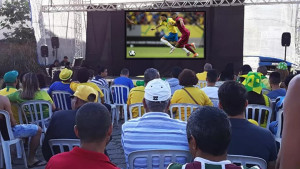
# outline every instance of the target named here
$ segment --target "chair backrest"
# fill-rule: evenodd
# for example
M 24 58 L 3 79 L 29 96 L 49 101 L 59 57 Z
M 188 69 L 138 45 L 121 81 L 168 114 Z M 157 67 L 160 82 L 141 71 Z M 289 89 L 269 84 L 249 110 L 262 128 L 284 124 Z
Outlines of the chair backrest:
M 144 158 L 148 161 L 146 162 L 147 166 L 147 169 L 152 169 L 153 167 L 153 158 L 155 158 L 156 157 L 159 161 L 159 169 L 165 169 L 170 162 L 174 163 L 177 162 L 177 158 L 179 157 L 183 158 L 182 157 L 186 158 L 186 159 L 185 163 L 191 162 L 192 158 L 190 153 L 189 151 L 181 150 L 148 150 L 144 151 L 138 151 L 130 153 L 128 156 L 129 169 L 134 169 L 134 162 L 136 158 Z M 170 160 L 166 165 L 165 160 L 166 159 L 169 158 Z
M 207 81 L 203 80 L 199 80 L 196 86 L 195 84 L 195 87 L 198 87 L 199 89 L 203 88 L 207 86 Z
M 3 131 L 6 129 L 1 127 L 5 127 L 4 125 L 0 125 L 1 129 L 0 127 L 1 142 L 3 138 L 4 139 L 5 139 L 3 135 L 4 135 L 4 133 L 8 134 L 8 139 L 10 140 L 14 140 L 15 138 L 12 131 L 10 119 L 10 116 L 8 112 L 4 110 L 0 110 L 0 115 L 3 115 L 4 117 L 3 121 L 4 119 L 6 123 L 6 127 L 7 131 Z M 2 153 L 1 151 L 0 153 Z M 2 160 L 1 158 L 0 160 Z
M 27 101 L 23 103 L 22 103 L 20 107 L 24 115 L 27 124 L 28 123 L 33 123 L 38 125 L 42 128 L 45 133 L 47 128 L 46 129 L 45 122 L 46 120 L 51 118 L 52 114 L 52 106 L 50 102 L 41 100 L 35 100 L 33 101 Z M 43 113 L 44 111 L 48 111 L 49 117 L 44 117 Z
M 275 136 L 276 142 L 277 140 L 280 144 L 281 142 L 282 133 L 283 127 L 283 109 L 280 109 L 277 113 L 276 121 L 278 122 L 276 135 Z
M 111 104 L 110 97 L 110 93 L 109 88 L 102 87 L 100 88 L 104 95 L 104 102 L 107 104 Z
M 80 147 L 80 140 L 78 139 L 50 139 L 48 142 L 51 149 L 52 154 L 55 155 L 55 153 L 53 149 L 55 147 L 59 147 L 60 153 L 72 150 L 75 146 Z M 66 151 L 66 147 L 68 148 Z
M 52 91 L 52 97 L 55 104 L 57 108 L 59 108 L 61 110 L 69 110 L 72 108 L 68 106 L 71 106 L 71 97 L 70 99 L 71 94 L 69 92 L 63 91 Z
M 237 164 L 241 164 L 242 166 L 251 165 L 257 165 L 261 168 L 259 169 L 267 169 L 267 164 L 265 160 L 261 158 L 249 156 L 235 155 L 227 155 L 227 159 L 229 160 L 233 163 Z
M 137 108 L 138 110 L 139 116 L 137 117 L 142 117 L 142 111 L 143 109 L 145 113 L 145 110 L 143 106 L 143 103 L 137 103 L 129 105 L 129 107 L 130 119 L 134 118 L 132 116 L 133 112 L 132 112 L 134 108 Z
M 272 114 L 272 109 L 269 107 L 262 105 L 253 104 L 249 104 L 246 109 L 246 115 L 245 113 L 246 119 L 250 119 L 257 120 L 258 124 L 260 125 L 264 123 L 264 121 L 262 121 L 263 114 L 265 117 L 263 118 L 267 118 L 267 123 L 266 127 L 268 128 L 269 126 Z M 258 119 L 255 119 L 255 117 L 258 117 Z M 252 113 L 249 112 L 251 111 Z
M 194 110 L 202 106 L 195 104 L 179 103 L 175 103 L 177 104 L 171 104 L 169 108 L 171 116 L 171 118 L 176 118 L 174 117 L 173 116 L 173 109 L 177 108 L 177 112 L 175 113 L 179 113 L 179 119 L 182 119 L 182 109 L 184 112 L 184 121 L 187 121 L 188 118 L 187 115 L 188 110 L 192 113 Z
M 212 102 L 214 107 L 219 107 L 219 99 L 217 98 L 210 98 L 210 99 Z
M 129 92 L 129 88 L 127 86 L 121 85 L 112 85 L 110 88 L 110 90 L 112 98 L 114 104 L 118 105 L 122 105 L 126 104 L 126 100 L 124 99 L 128 98 Z

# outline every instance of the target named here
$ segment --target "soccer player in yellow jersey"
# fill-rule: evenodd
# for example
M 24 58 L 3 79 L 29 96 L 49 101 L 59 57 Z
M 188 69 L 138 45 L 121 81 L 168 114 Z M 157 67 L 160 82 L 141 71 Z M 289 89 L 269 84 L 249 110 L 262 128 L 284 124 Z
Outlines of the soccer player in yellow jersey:
M 160 24 L 150 30 L 155 30 L 162 26 L 166 26 L 169 32 L 169 34 L 168 35 L 164 35 L 161 39 L 161 41 L 171 48 L 171 51 L 175 49 L 175 48 L 171 43 L 177 44 L 176 43 L 178 40 L 178 35 L 176 27 L 176 22 L 171 18 L 167 18 L 169 17 L 165 14 L 161 14 L 161 20 Z M 182 48 L 187 54 L 188 57 L 190 54 L 190 53 L 186 48 Z

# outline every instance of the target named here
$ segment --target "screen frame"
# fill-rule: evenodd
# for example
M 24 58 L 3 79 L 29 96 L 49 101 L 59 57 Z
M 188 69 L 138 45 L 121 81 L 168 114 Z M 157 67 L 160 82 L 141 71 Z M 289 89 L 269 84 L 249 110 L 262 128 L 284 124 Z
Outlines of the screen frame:
M 206 54 L 207 47 L 206 42 L 207 44 L 207 37 L 206 39 L 207 33 L 207 14 L 205 10 L 184 10 L 185 9 L 180 10 L 176 9 L 174 10 L 170 9 L 172 10 L 165 9 L 167 10 L 163 10 L 159 9 L 161 10 L 124 10 L 124 17 L 125 23 L 124 27 L 125 31 L 125 43 L 124 54 L 125 60 L 206 60 L 207 52 Z M 167 58 L 169 57 L 163 58 L 143 58 L 127 57 L 127 52 L 130 52 L 128 51 L 127 50 L 127 17 L 126 13 L 129 12 L 203 12 L 204 14 L 205 19 L 204 20 L 204 57 L 202 58 L 192 58 L 191 56 L 184 58 Z

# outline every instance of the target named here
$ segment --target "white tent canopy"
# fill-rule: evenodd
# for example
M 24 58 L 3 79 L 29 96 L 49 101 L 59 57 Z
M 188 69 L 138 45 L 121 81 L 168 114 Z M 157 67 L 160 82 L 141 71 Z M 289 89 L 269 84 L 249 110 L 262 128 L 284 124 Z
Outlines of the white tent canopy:
M 35 35 L 39 46 L 47 43 L 51 52 L 51 45 L 50 38 L 56 36 L 60 38 L 60 47 L 58 50 L 58 59 L 61 60 L 66 55 L 72 60 L 73 57 L 85 57 L 86 25 L 87 18 L 86 7 L 92 4 L 95 6 L 103 6 L 92 10 L 99 10 L 103 11 L 108 10 L 135 9 L 155 9 L 159 8 L 164 9 L 168 8 L 185 7 L 189 8 L 194 7 L 225 6 L 236 5 L 245 5 L 244 34 L 244 55 L 253 55 L 273 57 L 282 59 L 284 56 L 284 49 L 281 45 L 281 36 L 283 32 L 291 32 L 292 38 L 291 45 L 287 51 L 287 60 L 291 62 L 299 64 L 299 53 L 296 52 L 299 42 L 298 26 L 300 25 L 298 21 L 299 1 L 295 0 L 247 0 L 243 1 L 235 0 L 204 0 L 200 1 L 158 0 L 144 1 L 138 0 L 30 0 L 32 11 L 32 25 L 35 31 Z M 55 58 L 50 55 L 49 62 L 50 64 Z

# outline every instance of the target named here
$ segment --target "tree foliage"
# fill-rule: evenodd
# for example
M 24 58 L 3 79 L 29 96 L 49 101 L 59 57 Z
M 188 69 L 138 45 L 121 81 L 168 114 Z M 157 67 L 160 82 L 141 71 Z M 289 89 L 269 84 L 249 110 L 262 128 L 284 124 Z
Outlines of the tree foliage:
M 5 31 L 3 34 L 6 40 L 10 40 L 8 41 L 23 43 L 31 41 L 35 41 L 34 33 L 33 29 L 30 25 L 31 21 L 31 11 L 30 7 L 29 0 L 19 0 L 17 1 L 12 1 L 11 3 L 7 1 L 3 4 L 2 8 L 0 8 L 0 17 L 4 17 L 0 21 L 0 29 L 4 29 Z

